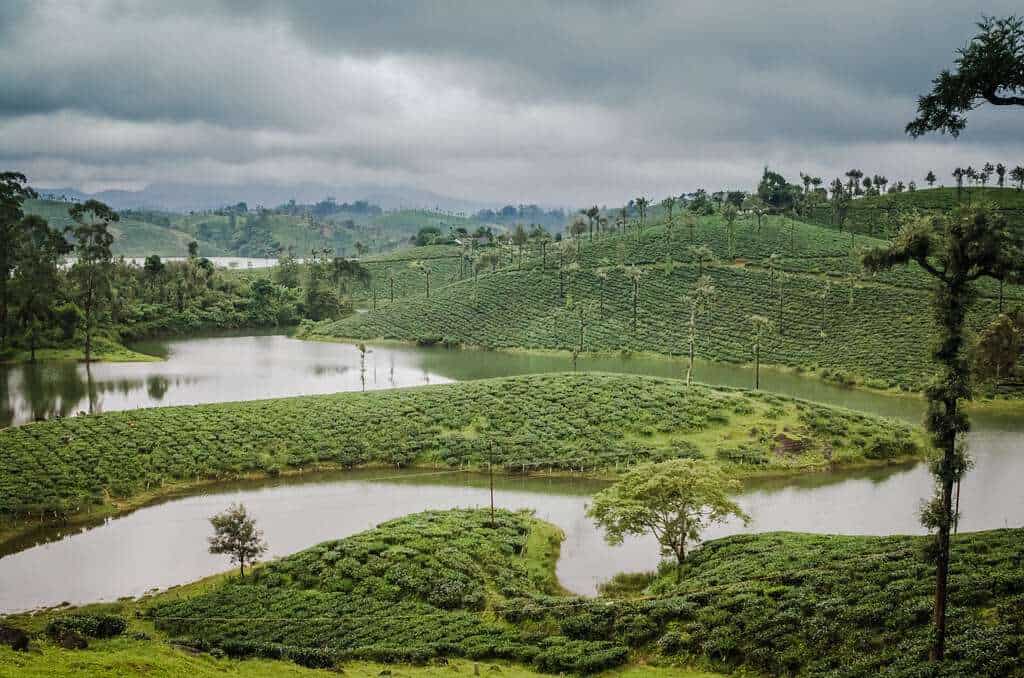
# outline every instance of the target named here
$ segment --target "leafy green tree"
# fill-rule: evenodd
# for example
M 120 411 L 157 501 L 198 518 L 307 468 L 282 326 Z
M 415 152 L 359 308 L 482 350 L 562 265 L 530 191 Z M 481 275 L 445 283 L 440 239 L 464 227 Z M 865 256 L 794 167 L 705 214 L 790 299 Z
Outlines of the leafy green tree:
M 517 224 L 511 238 L 512 242 L 518 249 L 519 257 L 518 268 L 521 270 L 523 258 L 523 248 L 529 239 L 528 235 L 522 224 Z
M 756 217 L 756 230 L 759 236 L 761 231 L 763 219 L 768 212 L 768 206 L 761 200 L 759 196 L 751 195 L 746 200 L 744 204 L 744 208 Z
M 8 285 L 11 274 L 15 267 L 16 252 L 22 236 L 21 220 L 24 216 L 22 208 L 25 199 L 36 197 L 35 192 L 28 186 L 26 176 L 16 172 L 1 172 L 0 177 L 0 348 L 6 346 L 9 326 L 9 309 L 10 303 Z
M 1024 337 L 1023 322 L 1019 322 L 1007 314 L 1000 313 L 997 318 L 980 332 L 974 351 L 974 374 L 979 381 L 988 381 L 997 382 L 1012 373 L 1024 348 Z M 1018 314 L 1020 320 L 1024 321 L 1024 314 Z
M 14 274 L 11 282 L 18 305 L 18 317 L 24 329 L 30 350 L 30 361 L 35 362 L 37 345 L 44 328 L 51 323 L 51 310 L 57 300 L 61 285 L 60 266 L 64 256 L 71 250 L 70 246 L 60 233 L 51 229 L 45 219 L 31 214 L 22 220 L 21 229 L 22 235 L 17 252 Z
M 244 578 L 246 563 L 254 564 L 259 557 L 265 553 L 268 547 L 263 537 L 262 531 L 257 528 L 255 521 L 248 513 L 244 505 L 232 503 L 224 512 L 211 516 L 210 521 L 214 529 L 214 535 L 208 538 L 209 553 L 217 555 L 229 555 L 232 563 L 239 564 L 240 574 Z
M 429 264 L 422 260 L 416 260 L 409 263 L 409 269 L 424 275 L 426 291 L 426 296 L 429 300 L 430 294 L 430 278 L 432 270 Z
M 722 215 L 726 223 L 728 236 L 729 258 L 731 260 L 735 258 L 735 223 L 738 216 L 738 210 L 735 205 L 728 203 L 722 209 Z
M 112 260 L 111 247 L 114 237 L 108 230 L 108 224 L 119 221 L 119 215 L 101 201 L 89 200 L 84 203 L 73 205 L 68 212 L 75 225 L 68 228 L 75 242 L 76 260 L 70 271 L 70 276 L 76 287 L 76 301 L 83 313 L 84 344 L 85 362 L 90 363 L 92 354 L 93 336 L 98 324 L 99 317 L 111 297 L 110 283 L 112 272 Z
M 618 482 L 594 495 L 586 513 L 605 531 L 605 539 L 612 545 L 621 544 L 627 535 L 652 534 L 660 544 L 663 555 L 675 557 L 677 583 L 681 576 L 681 568 L 686 557 L 688 544 L 699 540 L 702 531 L 710 525 L 736 517 L 747 523 L 750 518 L 729 495 L 740 490 L 739 482 L 726 476 L 718 466 L 702 460 L 688 459 L 675 459 L 665 462 L 640 465 L 624 474 Z
M 928 184 L 929 187 L 933 187 L 937 179 L 937 178 L 933 171 L 929 170 L 925 178 L 925 180 Z
M 1005 184 L 1005 179 L 1007 171 L 1006 165 L 1001 162 L 996 164 L 995 168 L 995 172 L 997 176 L 997 185 L 999 188 L 1003 188 Z
M 278 256 L 278 261 L 273 274 L 275 282 L 289 289 L 294 289 L 299 287 L 301 270 L 299 264 L 291 254 L 286 253 Z
M 915 138 L 935 130 L 957 137 L 967 124 L 966 113 L 974 109 L 983 101 L 996 106 L 1024 106 L 1024 20 L 1016 15 L 1003 18 L 984 17 L 977 25 L 980 30 L 965 47 L 958 50 L 955 61 L 956 73 L 944 69 L 934 80 L 931 92 L 918 98 L 917 117 L 906 125 L 906 132 Z
M 647 210 L 650 205 L 650 200 L 642 196 L 634 199 L 634 205 L 637 210 L 639 218 L 639 229 L 643 229 L 645 225 L 645 221 Z
M 700 316 L 710 311 L 711 305 L 716 294 L 715 286 L 709 276 L 701 276 L 697 279 L 692 293 L 683 299 L 690 304 L 690 313 L 687 336 L 689 361 L 686 378 L 687 385 L 691 385 L 695 356 L 695 348 L 698 338 L 698 330 L 697 321 Z
M 771 171 L 766 166 L 757 189 L 758 198 L 771 209 L 781 211 L 791 208 L 800 192 L 800 188 L 795 185 L 789 184 L 781 174 Z
M 1011 180 L 1017 183 L 1017 190 L 1024 190 L 1024 166 L 1015 166 L 1010 172 Z
M 631 285 L 632 293 L 632 331 L 635 336 L 637 330 L 638 318 L 638 305 L 640 290 L 640 284 L 644 274 L 643 269 L 634 265 L 629 265 L 625 267 L 625 274 Z
M 666 225 L 670 228 L 673 221 L 673 212 L 678 200 L 674 196 L 670 196 L 663 199 L 660 204 L 666 213 Z
M 698 262 L 698 278 L 703 277 L 705 265 L 713 263 L 716 259 L 713 251 L 707 245 L 701 245 L 694 247 L 689 247 L 690 257 Z
M 966 315 L 976 296 L 976 281 L 981 277 L 1006 278 L 1016 281 L 1024 277 L 1024 250 L 1020 238 L 1010 234 L 1004 221 L 987 210 L 962 208 L 949 215 L 912 216 L 906 220 L 901 231 L 887 247 L 870 250 L 864 256 L 864 265 L 870 271 L 888 270 L 895 266 L 914 262 L 934 278 L 932 306 L 939 329 L 939 337 L 933 356 L 941 372 L 926 390 L 929 406 L 926 425 L 941 456 L 933 465 L 937 488 L 935 496 L 922 513 L 922 523 L 936 534 L 933 553 L 936 565 L 936 584 L 934 614 L 935 633 L 931 654 L 933 660 L 942 660 L 945 655 L 947 588 L 950 560 L 950 529 L 957 519 L 952 506 L 952 488 L 961 478 L 967 462 L 964 450 L 958 443 L 969 428 L 968 415 L 960 408 L 961 402 L 971 397 L 969 365 L 964 352 Z
M 580 219 L 575 219 L 570 225 L 569 232 L 575 242 L 577 257 L 580 255 L 580 247 L 582 239 L 582 235 L 587 232 L 587 224 Z
M 691 212 L 686 212 L 684 218 L 684 222 L 688 230 L 689 236 L 689 241 L 691 245 L 694 243 L 695 237 L 695 228 L 697 221 L 697 217 Z

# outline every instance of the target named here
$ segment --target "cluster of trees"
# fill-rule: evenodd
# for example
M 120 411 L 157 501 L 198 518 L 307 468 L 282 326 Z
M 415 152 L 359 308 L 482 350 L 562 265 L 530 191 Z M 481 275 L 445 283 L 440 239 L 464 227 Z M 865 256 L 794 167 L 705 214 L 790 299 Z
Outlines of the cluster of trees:
M 296 324 L 303 316 L 316 319 L 333 318 L 351 309 L 351 285 L 358 283 L 369 285 L 369 272 L 353 260 L 332 256 L 331 249 L 314 250 L 304 265 L 286 255 L 272 277 L 252 279 L 217 270 L 209 260 L 198 256 L 197 242 L 190 243 L 186 260 L 169 262 L 151 254 L 140 267 L 114 257 L 110 249 L 115 239 L 110 227 L 121 218 L 105 204 L 94 200 L 69 205 L 70 226 L 61 233 L 39 216 L 23 214 L 23 201 L 36 196 L 22 173 L 0 173 L 0 352 L 10 355 L 25 349 L 33 361 L 38 347 L 80 347 L 87 362 L 93 359 L 98 341 L 119 341 L 155 333 L 171 333 L 206 328 Z
M 1024 166 L 1017 166 L 1011 169 L 1001 162 L 994 165 L 990 162 L 986 162 L 981 168 L 977 169 L 972 166 L 962 167 L 957 167 L 951 172 L 959 192 L 963 187 L 965 182 L 984 187 L 992 180 L 993 175 L 995 175 L 996 186 L 1001 188 L 1005 186 L 1007 175 L 1017 186 L 1018 190 L 1024 190 Z M 935 180 L 935 175 L 930 171 L 927 178 L 930 186 Z
M 479 210 L 475 216 L 477 220 L 490 223 L 511 224 L 523 222 L 540 224 L 549 228 L 562 226 L 565 222 L 567 216 L 564 210 L 560 208 L 547 210 L 534 204 L 516 206 L 507 205 L 497 210 L 487 209 Z

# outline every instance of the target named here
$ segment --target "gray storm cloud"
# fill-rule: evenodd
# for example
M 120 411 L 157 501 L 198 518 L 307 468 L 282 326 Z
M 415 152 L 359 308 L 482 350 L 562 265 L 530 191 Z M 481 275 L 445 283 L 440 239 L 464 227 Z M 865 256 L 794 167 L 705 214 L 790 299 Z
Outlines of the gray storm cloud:
M 978 110 L 960 140 L 937 137 L 911 141 L 902 132 L 917 96 L 973 32 L 978 9 L 951 2 L 906 2 L 897 6 L 819 2 L 779 7 L 744 2 L 542 2 L 500 3 L 319 2 L 121 3 L 10 2 L 0 8 L 0 156 L 3 166 L 27 171 L 37 185 L 81 185 L 93 189 L 161 182 L 316 184 L 402 184 L 481 201 L 537 201 L 552 204 L 613 203 L 637 194 L 676 193 L 703 185 L 749 188 L 763 164 L 833 176 L 854 165 L 893 176 L 918 178 L 931 168 L 944 177 L 954 164 L 1024 161 L 1024 130 L 1019 112 Z M 985 13 L 1010 14 L 1012 3 L 996 2 Z

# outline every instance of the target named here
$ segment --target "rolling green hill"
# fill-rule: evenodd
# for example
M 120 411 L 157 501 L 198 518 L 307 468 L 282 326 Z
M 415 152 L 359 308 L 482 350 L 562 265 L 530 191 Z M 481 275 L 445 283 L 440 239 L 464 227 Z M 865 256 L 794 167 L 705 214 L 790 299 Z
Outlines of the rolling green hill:
M 942 664 L 929 663 L 932 566 L 922 556 L 929 537 L 812 535 L 789 533 L 742 534 L 706 542 L 688 556 L 677 579 L 672 565 L 658 575 L 637 573 L 619 579 L 615 597 L 580 598 L 560 592 L 554 573 L 562 536 L 557 528 L 524 512 L 497 511 L 493 524 L 488 510 L 456 510 L 416 513 L 349 537 L 323 543 L 261 566 L 245 577 L 219 576 L 142 599 L 16 616 L 4 621 L 34 634 L 28 654 L 0 649 L 0 676 L 7 661 L 39 671 L 14 675 L 60 675 L 73 664 L 80 671 L 96 666 L 111 676 L 128 653 L 143 658 L 128 671 L 133 674 L 152 662 L 172 666 L 193 665 L 197 675 L 301 675 L 293 664 L 365 675 L 368 660 L 392 664 L 381 675 L 429 676 L 483 674 L 526 676 L 523 664 L 548 674 L 590 675 L 633 661 L 665 666 L 661 672 L 641 673 L 638 667 L 611 675 L 711 678 L 686 668 L 696 662 L 745 675 L 790 675 L 811 678 L 862 678 L 881 675 L 896 678 L 1018 678 L 1024 641 L 1024 529 L 1006 529 L 959 535 L 953 538 L 948 655 Z M 96 615 L 118 615 L 125 634 L 113 640 L 92 640 L 90 650 L 59 650 L 43 639 L 46 626 L 99 619 Z M 410 666 L 461 657 L 496 665 L 474 669 L 457 659 L 435 672 Z M 165 643 L 196 652 L 190 662 Z M 277 671 L 266 660 L 283 660 Z
M 378 253 L 405 246 L 421 227 L 434 226 L 446 234 L 449 227 L 464 227 L 472 231 L 481 224 L 473 219 L 449 216 L 426 210 L 406 210 L 377 214 L 357 214 L 341 211 L 313 221 L 303 215 L 273 211 L 267 212 L 251 211 L 245 214 L 214 213 L 182 214 L 144 210 L 129 210 L 121 213 L 121 220 L 109 228 L 115 237 L 113 248 L 115 255 L 140 257 L 156 254 L 163 256 L 186 256 L 189 241 L 199 242 L 201 256 L 272 256 L 279 248 L 301 258 L 313 248 L 328 248 L 340 255 L 355 256 L 357 241 L 365 246 L 370 253 Z M 50 200 L 28 200 L 24 206 L 25 213 L 42 215 L 55 228 L 62 229 L 71 223 L 68 213 L 69 203 Z
M 883 244 L 879 240 L 779 217 L 770 217 L 759 232 L 753 220 L 737 222 L 731 242 L 726 225 L 717 217 L 703 217 L 691 229 L 678 223 L 669 231 L 664 224 L 579 242 L 579 258 L 561 268 L 549 245 L 544 268 L 537 244 L 511 266 L 445 285 L 435 285 L 430 299 L 417 295 L 378 305 L 377 311 L 303 327 L 302 336 L 324 338 L 389 339 L 508 348 L 651 352 L 678 355 L 688 353 L 689 304 L 686 298 L 702 270 L 712 278 L 717 292 L 711 311 L 697 319 L 696 354 L 704 359 L 743 363 L 753 362 L 751 315 L 768 316 L 774 326 L 761 348 L 761 361 L 819 372 L 842 382 L 863 381 L 877 387 L 921 388 L 931 371 L 929 347 L 934 328 L 928 309 L 930 278 L 914 266 L 871 276 L 862 273 L 858 255 L 862 247 Z M 998 283 L 982 280 L 979 299 L 970 320 L 975 329 L 993 318 L 1000 307 Z M 1007 285 L 1002 292 L 1004 310 L 1024 304 L 1024 290 Z M 719 263 L 700 263 L 692 253 L 693 245 L 708 247 Z M 639 275 L 634 329 L 632 266 Z M 567 252 L 575 258 L 576 245 L 568 243 Z M 583 313 L 582 343 L 580 337 L 580 309 Z
M 10 522 L 55 511 L 67 516 L 93 511 L 108 512 L 120 504 L 206 480 L 332 467 L 429 465 L 458 470 L 486 467 L 490 459 L 510 472 L 585 472 L 607 476 L 636 462 L 684 457 L 708 457 L 741 475 L 822 470 L 845 465 L 899 461 L 922 456 L 926 447 L 906 424 L 765 393 L 684 385 L 683 381 L 627 375 L 591 374 L 552 374 L 473 381 L 422 388 L 130 411 L 51 420 L 0 430 L 0 517 Z
M 188 252 L 188 243 L 196 239 L 193 235 L 178 229 L 156 224 L 126 216 L 109 227 L 114 239 L 112 250 L 115 254 L 130 257 L 143 257 L 155 253 L 164 256 L 185 256 Z M 52 227 L 61 230 L 72 223 L 67 211 L 69 204 L 57 201 L 29 200 L 24 203 L 25 214 L 36 214 L 46 219 Z M 225 249 L 205 240 L 198 240 L 201 256 L 219 256 L 229 254 Z

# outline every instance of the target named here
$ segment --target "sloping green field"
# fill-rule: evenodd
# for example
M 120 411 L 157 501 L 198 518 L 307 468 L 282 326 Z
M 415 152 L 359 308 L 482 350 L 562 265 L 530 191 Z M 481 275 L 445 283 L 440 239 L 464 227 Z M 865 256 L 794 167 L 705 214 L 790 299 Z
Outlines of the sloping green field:
M 774 216 L 759 231 L 751 220 L 736 223 L 731 239 L 726 225 L 717 217 L 705 217 L 690 229 L 680 223 L 670 230 L 663 225 L 581 242 L 576 264 L 558 269 L 558 257 L 548 249 L 546 269 L 535 245 L 523 259 L 494 272 L 434 287 L 430 299 L 417 295 L 378 305 L 378 311 L 304 328 L 304 337 L 372 339 L 381 338 L 493 347 L 605 351 L 646 351 L 677 355 L 688 353 L 689 296 L 701 271 L 712 278 L 717 292 L 710 311 L 697 319 L 696 354 L 705 359 L 745 363 L 754 361 L 751 315 L 767 316 L 774 325 L 761 346 L 761 361 L 821 372 L 840 381 L 865 381 L 876 386 L 921 389 L 932 369 L 929 349 L 934 327 L 929 312 L 930 279 L 915 266 L 869 277 L 860 271 L 859 249 L 883 242 Z M 992 319 L 999 309 L 999 288 L 993 281 L 983 281 L 970 322 L 975 329 Z M 1024 304 L 1024 289 L 1007 285 L 1002 294 L 1005 310 Z M 694 245 L 710 248 L 719 262 L 701 264 L 692 253 Z M 631 264 L 641 274 L 637 285 L 635 329 Z M 580 306 L 583 310 L 583 338 L 580 342 Z

